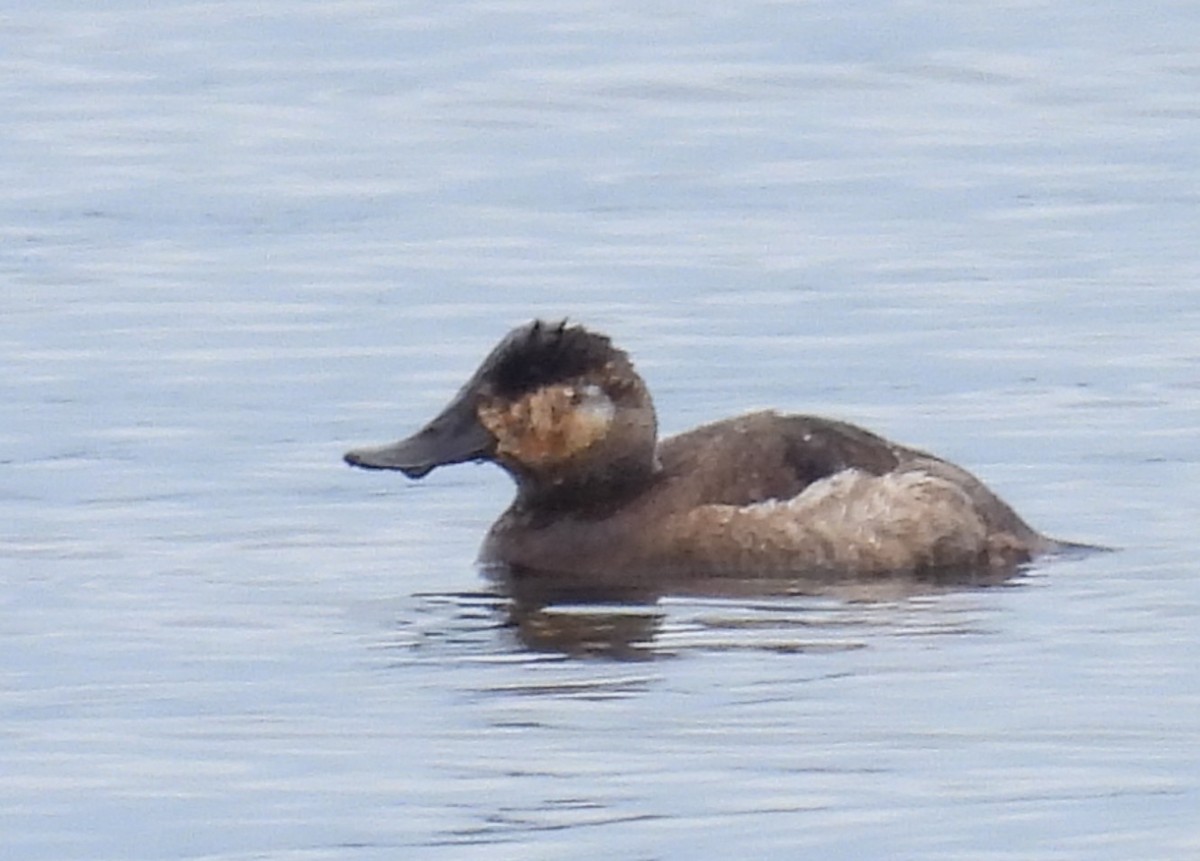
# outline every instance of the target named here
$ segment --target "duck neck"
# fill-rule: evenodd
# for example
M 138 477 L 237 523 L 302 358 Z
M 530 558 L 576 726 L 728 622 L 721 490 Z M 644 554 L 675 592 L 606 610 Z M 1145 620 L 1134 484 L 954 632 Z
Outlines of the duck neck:
M 556 476 L 517 477 L 517 497 L 513 506 L 513 513 L 529 517 L 533 521 L 569 517 L 590 519 L 606 517 L 638 496 L 655 483 L 658 472 L 657 462 L 652 452 L 632 454 L 605 462 L 603 469 L 574 471 Z

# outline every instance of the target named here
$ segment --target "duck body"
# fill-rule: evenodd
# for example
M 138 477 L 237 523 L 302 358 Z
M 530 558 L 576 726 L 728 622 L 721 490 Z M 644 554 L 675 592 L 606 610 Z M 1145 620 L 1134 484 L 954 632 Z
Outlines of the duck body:
M 399 470 L 418 478 L 437 466 L 471 460 L 494 460 L 517 482 L 516 498 L 489 531 L 479 558 L 486 567 L 544 580 L 562 578 L 599 588 L 624 583 L 651 591 L 715 579 L 796 578 L 837 583 L 891 577 L 927 578 L 989 576 L 1008 571 L 1059 544 L 1035 531 L 970 472 L 923 451 L 894 443 L 854 425 L 820 417 L 759 412 L 720 421 L 659 441 L 651 396 L 626 355 L 603 336 L 578 326 L 535 322 L 509 333 L 441 414 L 415 435 L 392 445 L 349 452 L 345 460 L 358 467 Z

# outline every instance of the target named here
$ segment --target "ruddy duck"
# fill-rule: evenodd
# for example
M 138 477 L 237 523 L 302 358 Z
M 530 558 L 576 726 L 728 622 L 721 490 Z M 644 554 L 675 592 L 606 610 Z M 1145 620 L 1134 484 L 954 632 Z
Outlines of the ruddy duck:
M 836 583 L 890 577 L 995 576 L 1061 545 L 1035 531 L 971 473 L 929 453 L 894 443 L 852 424 L 819 417 L 758 412 L 720 421 L 659 441 L 652 398 L 629 358 L 605 336 L 577 325 L 536 321 L 511 331 L 492 351 L 447 407 L 420 431 L 394 445 L 349 451 L 344 460 L 359 468 L 399 470 L 417 480 L 439 466 L 469 461 L 494 461 L 516 482 L 516 499 L 489 531 L 480 556 L 482 564 L 594 584 L 639 583 L 653 590 L 704 581 L 791 577 Z

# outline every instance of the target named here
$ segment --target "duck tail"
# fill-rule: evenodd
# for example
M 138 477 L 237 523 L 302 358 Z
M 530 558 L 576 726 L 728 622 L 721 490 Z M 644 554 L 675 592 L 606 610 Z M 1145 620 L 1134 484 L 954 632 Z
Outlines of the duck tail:
M 1059 557 L 1078 558 L 1098 553 L 1118 552 L 1119 548 L 1102 545 L 1055 539 L 1046 537 L 1040 553 Z

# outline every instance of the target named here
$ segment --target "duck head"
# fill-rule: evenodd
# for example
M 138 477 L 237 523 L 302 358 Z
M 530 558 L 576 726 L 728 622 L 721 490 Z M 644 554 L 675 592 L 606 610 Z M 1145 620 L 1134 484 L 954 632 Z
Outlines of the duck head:
M 579 326 L 535 321 L 511 331 L 492 351 L 446 407 L 417 433 L 390 445 L 352 450 L 345 455 L 346 463 L 363 468 L 398 470 L 417 480 L 437 467 L 469 461 L 495 461 L 510 473 L 524 494 L 573 485 L 592 485 L 612 481 L 624 483 L 655 471 L 656 419 L 650 395 L 627 356 L 604 336 Z

